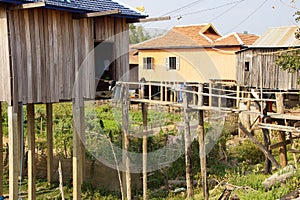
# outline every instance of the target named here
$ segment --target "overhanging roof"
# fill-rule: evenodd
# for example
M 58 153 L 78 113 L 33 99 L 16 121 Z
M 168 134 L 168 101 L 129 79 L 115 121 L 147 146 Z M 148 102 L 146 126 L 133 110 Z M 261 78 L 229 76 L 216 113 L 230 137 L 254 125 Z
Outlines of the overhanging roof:
M 52 8 L 60 10 L 67 10 L 71 12 L 89 13 L 90 12 L 100 12 L 112 10 L 116 10 L 116 9 L 120 10 L 120 14 L 117 14 L 118 16 L 128 18 L 143 18 L 147 17 L 147 15 L 129 6 L 118 0 L 45 0 L 46 8 Z M 38 2 L 43 2 L 39 0 L 0 0 L 0 2 L 19 4 Z

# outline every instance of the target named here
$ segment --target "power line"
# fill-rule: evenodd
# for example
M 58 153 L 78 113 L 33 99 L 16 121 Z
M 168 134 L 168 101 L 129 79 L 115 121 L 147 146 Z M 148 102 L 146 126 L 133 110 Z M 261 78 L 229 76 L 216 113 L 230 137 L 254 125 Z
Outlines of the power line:
M 232 6 L 228 9 L 223 12 L 210 20 L 209 21 L 211 22 L 217 19 L 225 14 L 237 6 L 244 1 L 246 0 L 242 0 L 238 2 Z
M 197 11 L 189 13 L 183 14 L 180 16 L 184 16 L 197 14 L 203 12 L 214 10 L 224 7 L 225 7 L 232 4 L 237 4 L 242 2 L 246 0 L 239 0 L 237 1 L 231 2 L 214 7 L 205 9 L 204 9 Z
M 261 8 L 263 7 L 263 5 L 269 0 L 265 0 L 254 10 L 245 18 L 238 24 L 235 26 L 229 31 L 227 32 L 231 32 L 237 28 L 246 21 L 252 16 Z
M 176 9 L 172 11 L 166 13 L 161 16 L 169 15 L 174 13 L 179 12 L 190 7 L 195 5 L 203 1 L 206 1 L 204 0 L 199 0 L 192 2 L 182 7 Z

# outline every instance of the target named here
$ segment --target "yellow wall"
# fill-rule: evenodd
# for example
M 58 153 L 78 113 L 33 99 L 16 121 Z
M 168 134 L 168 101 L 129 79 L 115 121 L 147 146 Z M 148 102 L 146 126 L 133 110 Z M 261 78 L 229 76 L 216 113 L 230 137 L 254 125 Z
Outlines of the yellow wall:
M 235 56 L 234 52 L 240 49 L 236 48 L 229 48 L 224 50 L 216 49 L 194 49 L 152 50 L 139 50 L 139 80 L 143 77 L 148 81 L 169 81 L 192 82 L 207 82 L 211 79 L 226 79 L 235 80 Z M 167 70 L 165 65 L 165 58 L 172 56 L 180 56 L 180 70 Z M 143 69 L 143 57 L 154 57 L 154 65 L 153 69 Z

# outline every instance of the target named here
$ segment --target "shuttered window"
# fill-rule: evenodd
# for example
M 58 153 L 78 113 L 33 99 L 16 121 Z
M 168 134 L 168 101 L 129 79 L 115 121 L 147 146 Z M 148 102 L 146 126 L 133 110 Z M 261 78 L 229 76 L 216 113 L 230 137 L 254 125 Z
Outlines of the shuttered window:
M 144 57 L 143 60 L 143 69 L 153 69 L 153 58 L 151 57 Z
M 166 60 L 166 70 L 179 70 L 180 68 L 180 60 L 178 56 L 177 57 L 173 56 L 175 57 L 167 57 Z

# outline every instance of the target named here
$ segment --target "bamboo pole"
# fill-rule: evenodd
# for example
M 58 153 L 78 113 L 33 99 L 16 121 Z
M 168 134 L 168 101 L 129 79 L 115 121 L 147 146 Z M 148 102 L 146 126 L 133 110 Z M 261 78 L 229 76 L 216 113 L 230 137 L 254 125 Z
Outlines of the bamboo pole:
M 187 113 L 188 105 L 187 96 L 186 92 L 183 92 L 183 99 L 184 107 L 183 111 L 184 119 L 184 129 L 185 147 L 185 155 L 186 173 L 186 177 L 187 193 L 187 197 L 188 199 L 192 199 L 194 195 L 193 187 L 192 174 L 192 170 L 191 159 L 192 155 L 191 142 L 190 128 L 188 112 Z

